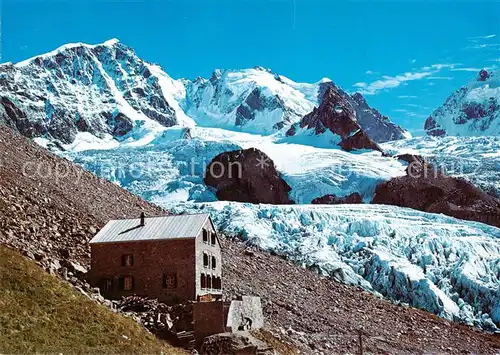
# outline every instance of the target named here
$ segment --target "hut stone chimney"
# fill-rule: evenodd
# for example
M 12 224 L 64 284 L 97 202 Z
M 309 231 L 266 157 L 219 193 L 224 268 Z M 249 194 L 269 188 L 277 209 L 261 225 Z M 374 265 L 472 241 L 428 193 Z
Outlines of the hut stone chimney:
M 145 213 L 143 212 L 141 212 L 140 219 L 140 226 L 144 226 L 145 224 Z

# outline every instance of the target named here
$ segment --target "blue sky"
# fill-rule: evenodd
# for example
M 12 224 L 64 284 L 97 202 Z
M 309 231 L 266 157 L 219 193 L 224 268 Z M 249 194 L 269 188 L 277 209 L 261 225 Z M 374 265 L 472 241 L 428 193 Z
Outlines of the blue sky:
M 449 94 L 476 76 L 479 68 L 500 66 L 500 2 L 439 2 L 421 1 L 373 2 L 363 1 L 349 2 L 293 0 L 241 1 L 188 0 L 182 1 L 39 1 L 1 0 L 1 61 L 17 61 L 52 50 L 68 42 L 98 43 L 114 37 L 133 48 L 145 60 L 159 64 L 174 78 L 208 77 L 215 68 L 243 68 L 261 65 L 296 81 L 315 82 L 326 76 L 349 92 L 362 91 L 370 104 L 415 134 L 422 134 L 423 123 L 430 112 L 444 101 Z

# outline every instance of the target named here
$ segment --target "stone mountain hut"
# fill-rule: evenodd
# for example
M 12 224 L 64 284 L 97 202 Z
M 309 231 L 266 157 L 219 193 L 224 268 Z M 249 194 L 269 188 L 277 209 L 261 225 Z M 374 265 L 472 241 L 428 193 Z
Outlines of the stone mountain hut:
M 216 299 L 222 299 L 221 260 L 221 245 L 209 214 L 174 215 L 162 217 L 145 218 L 143 213 L 139 219 L 112 220 L 90 241 L 91 251 L 91 262 L 90 281 L 94 286 L 98 286 L 104 296 L 111 299 L 135 294 L 143 297 L 156 298 L 163 302 L 181 302 L 189 300 L 195 301 L 205 297 Z

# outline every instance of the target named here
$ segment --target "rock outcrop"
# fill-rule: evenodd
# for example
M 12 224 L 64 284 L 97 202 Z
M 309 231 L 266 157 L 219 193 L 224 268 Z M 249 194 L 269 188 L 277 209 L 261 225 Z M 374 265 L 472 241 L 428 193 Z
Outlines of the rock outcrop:
M 325 195 L 321 197 L 316 198 L 311 201 L 312 204 L 358 204 L 363 203 L 362 196 L 358 193 L 353 193 L 351 194 L 346 196 L 340 197 L 338 197 L 332 194 Z
M 440 213 L 462 219 L 476 221 L 500 227 L 500 200 L 484 192 L 465 180 L 448 176 L 428 165 L 422 157 L 411 155 L 404 155 L 399 158 L 409 163 L 406 176 L 394 178 L 377 186 L 372 203 L 379 204 L 386 204 L 412 208 L 418 210 L 434 213 Z
M 388 117 L 383 115 L 377 110 L 369 106 L 365 98 L 359 93 L 355 93 L 351 96 L 352 102 L 351 102 L 356 112 L 356 118 L 358 123 L 366 134 L 375 142 L 380 143 L 412 137 L 410 133 L 394 123 Z
M 204 180 L 207 185 L 215 188 L 217 197 L 221 200 L 243 202 L 258 203 L 281 204 L 287 204 L 294 203 L 288 197 L 291 187 L 282 179 L 273 162 L 266 154 L 259 150 L 254 148 L 232 151 L 219 154 L 213 159 L 207 167 Z
M 315 135 L 320 135 L 324 134 L 328 131 L 334 135 L 339 137 L 340 142 L 337 145 L 348 151 L 362 149 L 366 149 L 382 151 L 378 144 L 373 141 L 363 130 L 356 120 L 356 112 L 349 101 L 335 85 L 331 84 L 326 86 L 322 97 L 320 107 L 314 108 L 312 112 L 303 117 L 300 123 L 294 125 L 286 132 L 287 136 L 292 136 L 297 134 L 299 128 L 313 131 Z

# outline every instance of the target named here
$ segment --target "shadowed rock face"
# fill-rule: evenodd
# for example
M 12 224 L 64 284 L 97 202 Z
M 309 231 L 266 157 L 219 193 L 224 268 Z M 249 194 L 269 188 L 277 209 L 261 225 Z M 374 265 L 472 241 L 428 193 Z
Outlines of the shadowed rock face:
M 363 203 L 361 195 L 358 193 L 354 193 L 347 196 L 342 197 L 338 197 L 332 194 L 330 194 L 320 197 L 316 198 L 311 201 L 312 204 L 358 204 Z
M 374 141 L 380 143 L 407 138 L 408 133 L 402 128 L 391 121 L 388 117 L 383 115 L 377 110 L 369 106 L 364 97 L 359 93 L 352 94 L 352 104 L 356 112 L 357 123 L 362 127 L 363 131 Z
M 433 136 L 438 136 L 436 137 L 444 136 L 446 135 L 446 131 L 442 128 L 439 125 L 436 121 L 432 116 L 431 116 L 426 119 L 424 126 L 424 130 L 425 129 L 428 135 Z
M 341 142 L 337 145 L 348 151 L 359 149 L 368 149 L 377 150 L 382 152 L 381 148 L 364 132 L 356 120 L 356 112 L 346 97 L 333 84 L 327 86 L 322 98 L 321 105 L 303 118 L 299 124 L 300 128 L 304 128 L 314 130 L 315 134 L 319 135 L 324 133 L 328 130 L 334 134 L 340 136 Z M 287 135 L 291 136 L 295 135 L 298 128 L 294 125 L 287 131 Z
M 207 167 L 204 181 L 206 184 L 215 188 L 217 197 L 221 200 L 243 202 L 258 203 L 281 204 L 289 204 L 294 202 L 288 198 L 288 194 L 291 188 L 280 176 L 274 165 L 273 161 L 265 154 L 259 150 L 254 148 L 249 149 L 232 151 L 222 153 L 215 157 Z
M 254 120 L 257 113 L 260 112 L 270 112 L 276 109 L 280 109 L 284 112 L 288 111 L 281 98 L 277 95 L 268 97 L 262 94 L 262 88 L 255 88 L 241 105 L 239 105 L 236 111 L 236 117 L 235 126 L 243 126 L 246 122 L 250 120 Z
M 377 186 L 375 195 L 371 203 L 376 204 L 386 204 L 412 208 L 418 210 L 434 213 L 440 213 L 462 219 L 481 222 L 500 227 L 500 200 L 493 197 L 479 189 L 469 182 L 462 179 L 450 177 L 434 169 L 421 157 L 408 154 L 398 157 L 409 163 L 406 176 L 394 178 Z

